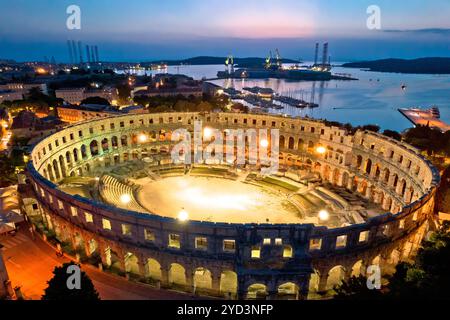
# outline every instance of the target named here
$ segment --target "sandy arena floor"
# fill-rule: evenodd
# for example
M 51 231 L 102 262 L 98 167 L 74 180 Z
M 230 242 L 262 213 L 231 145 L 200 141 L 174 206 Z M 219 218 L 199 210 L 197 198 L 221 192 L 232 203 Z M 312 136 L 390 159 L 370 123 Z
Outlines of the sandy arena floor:
M 280 195 L 268 191 L 259 187 L 241 182 L 227 179 L 191 176 L 184 176 L 180 177 L 169 177 L 156 181 L 146 178 L 133 181 L 142 186 L 137 198 L 141 205 L 150 211 L 161 215 L 176 218 L 183 207 L 188 213 L 190 220 L 237 223 L 265 223 L 267 218 L 272 223 L 300 223 L 306 221 L 300 218 L 298 210 Z

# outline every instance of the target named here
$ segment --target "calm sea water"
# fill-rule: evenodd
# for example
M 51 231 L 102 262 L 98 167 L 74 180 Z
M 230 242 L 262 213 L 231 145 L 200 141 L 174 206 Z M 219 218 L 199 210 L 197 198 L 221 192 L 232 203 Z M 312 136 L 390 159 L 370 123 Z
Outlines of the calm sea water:
M 390 129 L 401 131 L 412 126 L 410 122 L 396 110 L 400 108 L 419 107 L 427 108 L 434 105 L 438 106 L 441 112 L 441 119 L 450 123 L 450 75 L 424 75 L 371 72 L 355 69 L 335 67 L 332 73 L 347 73 L 360 80 L 354 81 L 343 81 L 339 80 L 323 81 L 292 81 L 280 79 L 237 80 L 224 79 L 210 81 L 224 87 L 233 87 L 239 90 L 247 86 L 256 86 L 272 88 L 280 94 L 287 95 L 318 103 L 320 107 L 313 109 L 301 109 L 290 107 L 283 110 L 274 110 L 274 113 L 283 113 L 291 115 L 308 116 L 315 118 L 323 118 L 343 122 L 349 122 L 355 125 L 376 124 L 385 129 Z M 204 65 L 202 66 L 172 66 L 167 69 L 167 73 L 176 73 L 185 74 L 196 79 L 206 78 L 210 79 L 216 77 L 217 71 L 225 69 L 223 65 Z M 407 86 L 405 90 L 401 88 L 403 84 Z

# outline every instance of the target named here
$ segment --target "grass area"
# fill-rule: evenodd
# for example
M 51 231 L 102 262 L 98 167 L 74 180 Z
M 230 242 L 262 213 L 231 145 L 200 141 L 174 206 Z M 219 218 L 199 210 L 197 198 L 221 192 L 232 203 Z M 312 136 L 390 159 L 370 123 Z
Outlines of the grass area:
M 294 192 L 298 190 L 298 187 L 290 184 L 287 182 L 283 181 L 270 177 L 266 177 L 261 180 L 268 184 L 277 186 L 292 192 Z

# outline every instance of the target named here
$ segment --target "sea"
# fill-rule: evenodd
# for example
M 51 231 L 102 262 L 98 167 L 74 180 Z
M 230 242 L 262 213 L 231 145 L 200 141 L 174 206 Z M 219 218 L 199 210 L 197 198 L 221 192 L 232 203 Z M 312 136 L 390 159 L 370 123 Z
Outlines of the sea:
M 162 71 L 150 71 L 120 70 L 124 72 L 133 74 L 153 74 L 157 73 L 184 74 L 198 80 L 204 79 L 226 88 L 232 87 L 239 90 L 245 87 L 257 86 L 272 89 L 279 94 L 314 102 L 320 106 L 312 109 L 307 108 L 301 109 L 293 107 L 286 107 L 280 110 L 276 109 L 268 109 L 273 113 L 295 116 L 306 116 L 319 119 L 326 119 L 354 125 L 376 124 L 383 129 L 397 130 L 401 132 L 414 125 L 400 113 L 397 109 L 415 107 L 426 108 L 437 106 L 440 110 L 442 120 L 450 124 L 450 75 L 430 75 L 375 72 L 351 68 L 339 67 L 343 64 L 339 62 L 332 68 L 332 73 L 348 74 L 359 80 L 303 81 L 297 81 L 282 79 L 217 79 L 217 72 L 224 70 L 225 65 L 192 65 L 170 66 Z M 305 66 L 312 63 L 304 62 Z

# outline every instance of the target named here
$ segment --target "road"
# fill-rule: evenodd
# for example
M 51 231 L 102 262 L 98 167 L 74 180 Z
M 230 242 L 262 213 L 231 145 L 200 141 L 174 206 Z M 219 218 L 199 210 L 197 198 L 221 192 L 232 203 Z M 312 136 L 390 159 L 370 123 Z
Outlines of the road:
M 32 236 L 27 229 L 26 225 L 22 225 L 22 229 L 14 236 L 8 235 L 0 236 L 0 243 L 5 247 L 1 248 L 9 276 L 12 283 L 13 287 L 20 286 L 22 293 L 26 299 L 30 299 L 37 300 L 41 298 L 47 285 L 47 281 L 51 279 L 53 275 L 52 272 L 55 267 L 61 265 L 65 262 L 70 262 L 66 257 L 57 257 L 54 250 L 46 243 L 39 238 L 32 240 Z M 92 280 L 95 287 L 103 300 L 175 300 L 196 299 L 197 297 L 179 292 L 164 290 L 159 290 L 144 284 L 128 281 L 124 278 L 100 271 L 94 267 L 87 265 L 82 265 L 82 270 L 86 272 Z

